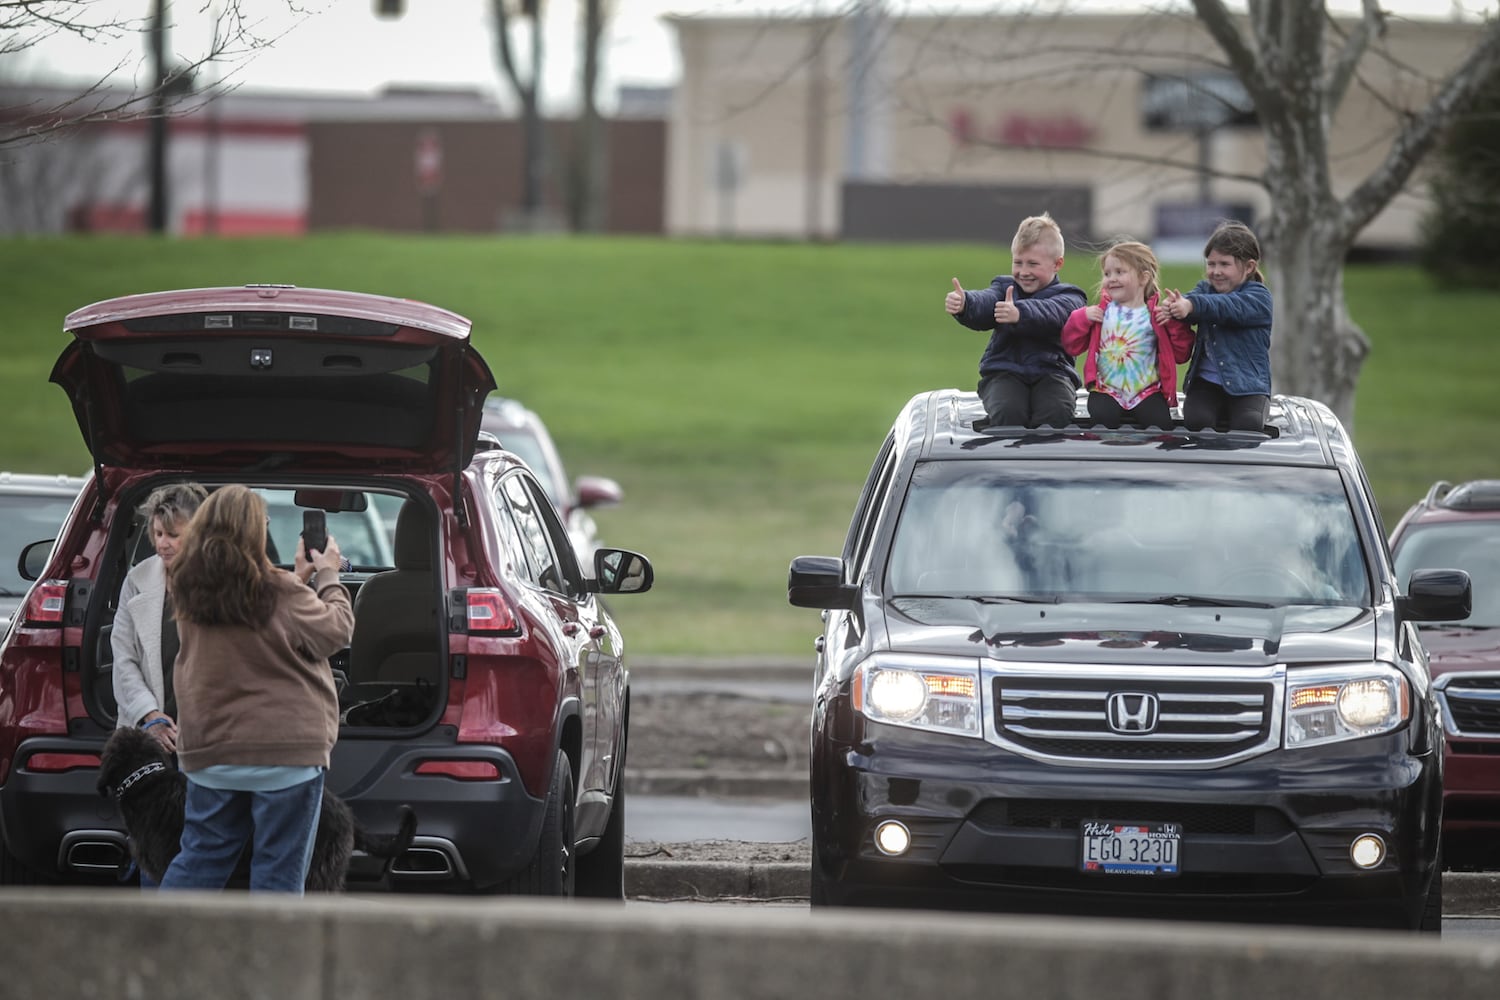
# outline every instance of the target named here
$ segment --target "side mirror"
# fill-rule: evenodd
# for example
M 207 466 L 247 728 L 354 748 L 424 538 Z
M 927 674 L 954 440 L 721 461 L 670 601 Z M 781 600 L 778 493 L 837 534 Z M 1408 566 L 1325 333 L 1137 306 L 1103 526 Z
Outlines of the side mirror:
M 1409 620 L 1426 622 L 1459 621 L 1469 617 L 1472 610 L 1472 587 L 1469 575 L 1460 569 L 1422 569 L 1413 571 L 1409 579 L 1406 594 L 1398 598 L 1397 609 L 1402 617 Z
M 579 476 L 574 483 L 574 491 L 577 498 L 576 507 L 587 508 L 617 504 L 623 499 L 623 490 L 615 480 L 603 477 L 587 476 Z
M 654 581 L 653 569 L 648 559 L 643 555 L 628 550 L 608 548 L 600 548 L 594 552 L 594 589 L 600 593 L 616 594 L 641 593 L 650 589 Z
M 21 577 L 28 581 L 35 581 L 41 576 L 45 569 L 56 539 L 47 539 L 31 543 L 22 549 L 17 562 L 17 570 Z
M 843 564 L 841 558 L 826 556 L 800 556 L 793 559 L 789 569 L 788 588 L 788 602 L 794 606 L 818 609 L 853 609 L 857 596 L 857 589 L 843 582 Z

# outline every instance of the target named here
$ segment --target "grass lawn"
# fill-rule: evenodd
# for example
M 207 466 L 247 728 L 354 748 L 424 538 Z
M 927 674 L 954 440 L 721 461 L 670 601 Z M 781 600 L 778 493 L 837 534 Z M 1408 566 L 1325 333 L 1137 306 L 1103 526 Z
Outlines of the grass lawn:
M 0 389 L 11 418 L 0 446 L 0 469 L 79 472 L 89 461 L 63 393 L 46 379 L 65 340 L 61 319 L 71 309 L 109 296 L 167 288 L 269 281 L 377 292 L 425 300 L 465 314 L 504 394 L 520 398 L 544 415 L 573 473 L 614 476 L 626 490 L 625 504 L 596 515 L 606 542 L 647 552 L 658 570 L 652 594 L 612 602 L 637 654 L 810 654 L 818 614 L 785 604 L 785 568 L 794 554 L 838 552 L 858 488 L 895 413 L 912 394 L 939 386 L 972 388 L 985 335 L 962 330 L 940 311 L 952 275 L 974 288 L 1008 267 L 1008 253 L 982 246 L 776 245 L 610 238 L 418 238 L 351 234 L 292 240 L 180 241 L 104 238 L 0 241 L 8 304 Z M 1389 524 L 1435 480 L 1500 475 L 1492 434 L 1500 425 L 1500 397 L 1481 388 L 1500 366 L 1500 342 L 1485 321 L 1500 307 L 1500 294 L 1439 292 L 1413 268 L 1360 267 L 1346 275 L 1351 311 L 1375 344 L 1360 383 L 1355 435 Z M 1092 289 L 1094 265 L 1079 255 L 1064 276 Z M 1169 285 L 1190 286 L 1197 269 L 1177 267 L 1166 274 Z

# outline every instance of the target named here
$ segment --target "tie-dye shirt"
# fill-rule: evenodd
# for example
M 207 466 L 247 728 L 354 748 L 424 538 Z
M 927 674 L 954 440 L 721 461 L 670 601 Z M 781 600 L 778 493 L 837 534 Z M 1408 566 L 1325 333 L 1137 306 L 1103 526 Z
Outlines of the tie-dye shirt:
M 1132 409 L 1148 396 L 1160 390 L 1157 356 L 1157 337 L 1151 325 L 1148 306 L 1130 308 L 1111 302 L 1106 308 L 1102 325 L 1097 366 L 1097 389 L 1109 394 L 1126 410 Z

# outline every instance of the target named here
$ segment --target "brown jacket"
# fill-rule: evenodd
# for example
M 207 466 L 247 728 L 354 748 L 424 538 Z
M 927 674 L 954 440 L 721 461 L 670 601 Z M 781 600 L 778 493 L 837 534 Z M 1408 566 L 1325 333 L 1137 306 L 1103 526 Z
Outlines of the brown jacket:
M 320 570 L 311 589 L 289 572 L 279 569 L 272 578 L 279 595 L 271 619 L 259 629 L 236 625 L 201 625 L 179 620 L 180 651 L 175 662 L 173 680 L 179 715 L 178 754 L 184 772 L 216 765 L 328 766 L 338 731 L 337 697 L 328 656 L 349 644 L 354 620 L 349 595 L 333 570 Z

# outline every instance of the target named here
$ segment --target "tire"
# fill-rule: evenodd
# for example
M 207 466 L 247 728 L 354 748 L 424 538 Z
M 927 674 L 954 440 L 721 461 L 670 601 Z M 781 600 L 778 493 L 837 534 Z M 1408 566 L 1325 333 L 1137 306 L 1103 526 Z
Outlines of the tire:
M 499 891 L 507 894 L 553 896 L 573 896 L 575 886 L 575 821 L 576 807 L 571 763 L 564 752 L 557 750 L 543 824 L 533 859 L 527 867 L 500 885 Z
M 14 856 L 2 841 L 0 841 L 0 885 L 9 886 L 22 886 L 42 884 L 42 879 L 31 869 Z
M 824 908 L 833 905 L 829 897 L 826 881 L 822 868 L 816 835 L 812 838 L 810 868 L 810 908 Z
M 626 725 L 626 738 L 622 739 L 616 784 L 610 816 L 602 838 L 592 851 L 578 859 L 575 888 L 575 894 L 580 897 L 620 900 L 625 899 L 624 882 L 624 857 L 626 813 L 625 754 L 628 737 L 628 715 Z
M 1418 930 L 1423 933 L 1441 934 L 1442 927 L 1444 860 L 1440 850 L 1434 869 L 1434 873 L 1427 894 Z

